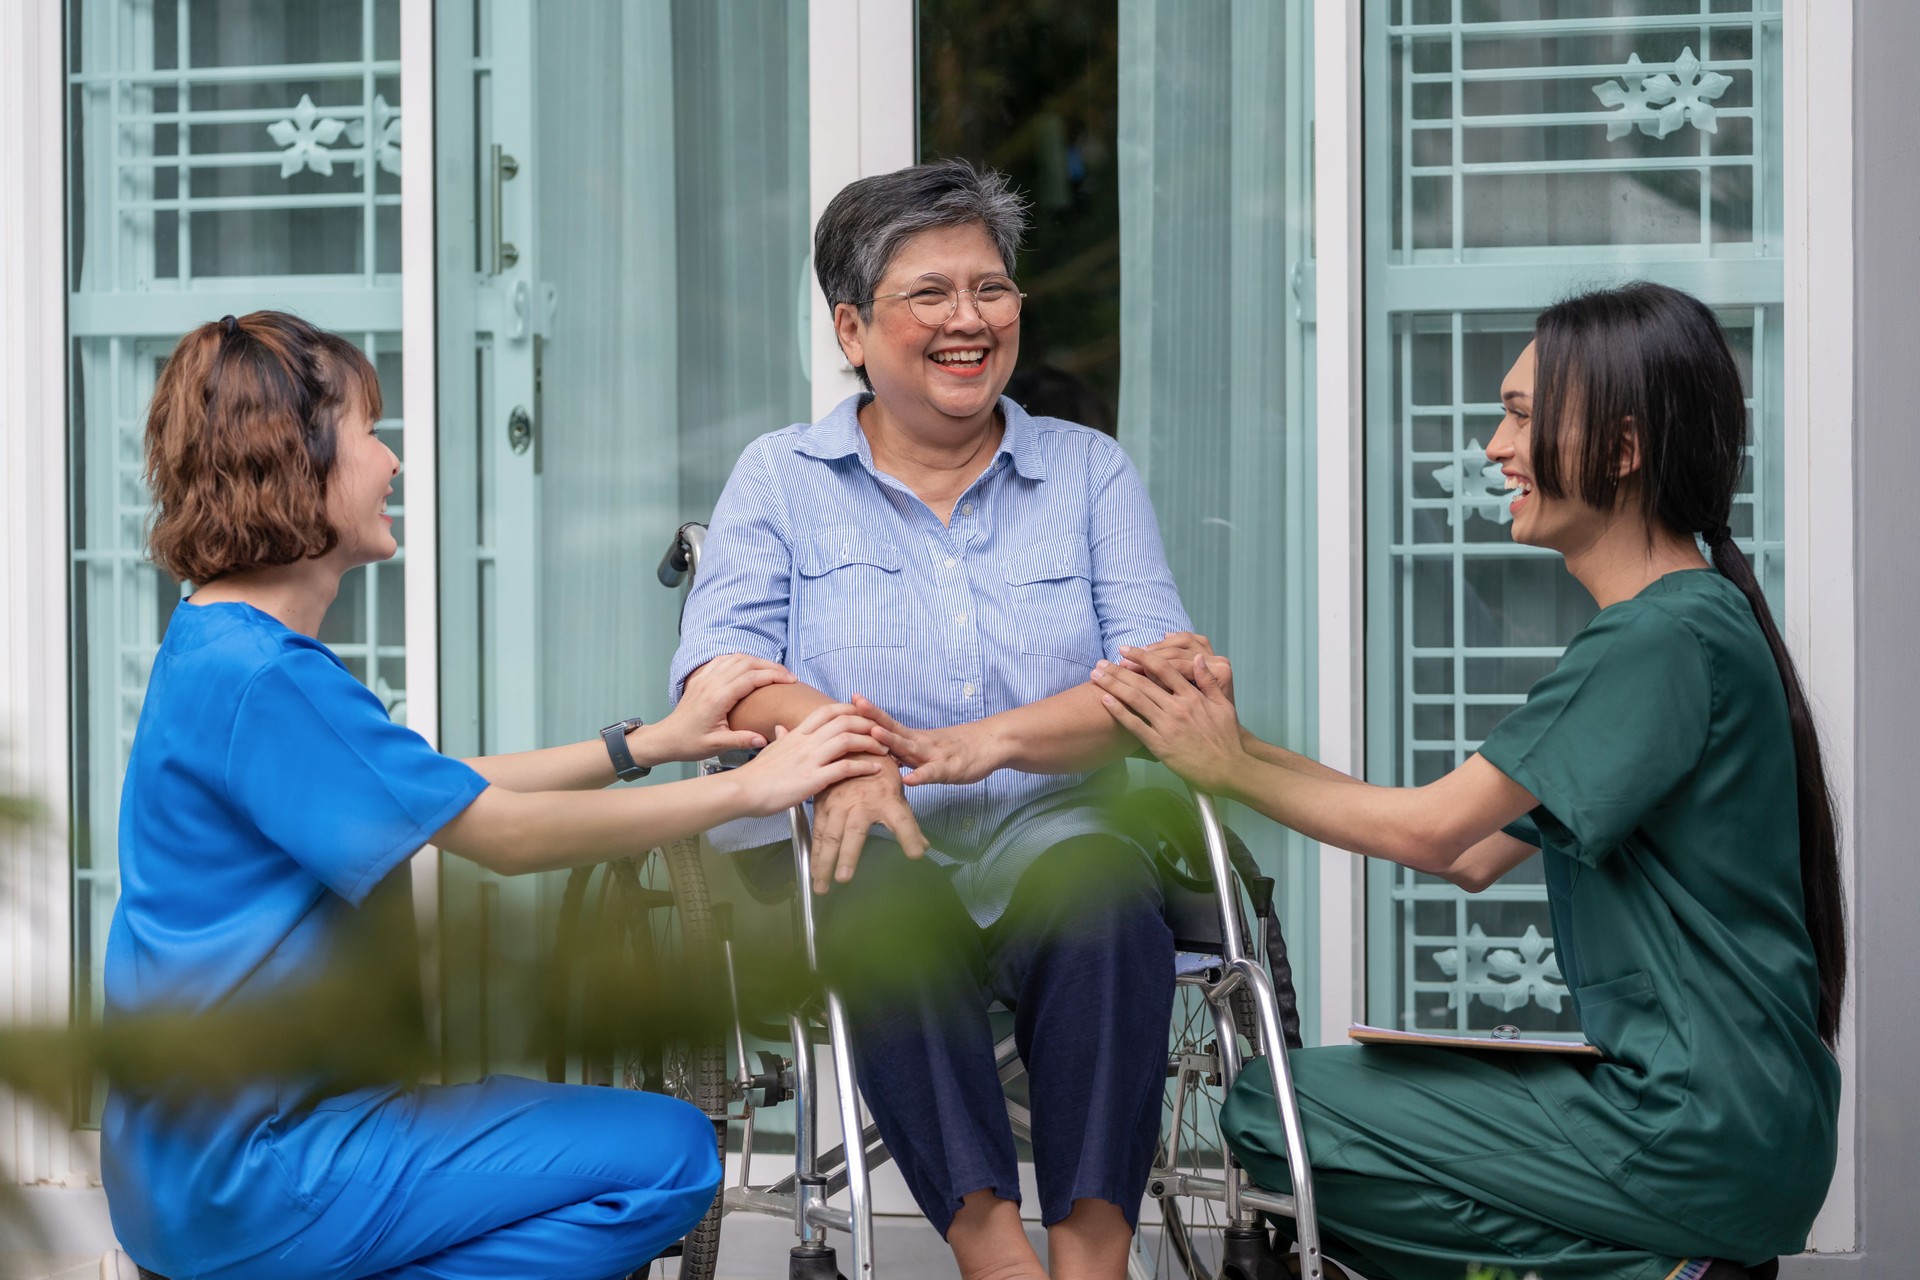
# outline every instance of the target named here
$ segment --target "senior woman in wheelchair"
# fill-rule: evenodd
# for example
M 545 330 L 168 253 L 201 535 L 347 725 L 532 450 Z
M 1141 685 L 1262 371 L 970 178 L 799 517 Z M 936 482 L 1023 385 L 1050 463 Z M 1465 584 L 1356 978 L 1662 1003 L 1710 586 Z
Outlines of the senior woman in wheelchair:
M 674 693 L 709 661 L 735 652 L 786 663 L 799 682 L 757 692 L 734 709 L 732 726 L 771 733 L 834 698 L 861 695 L 892 754 L 910 768 L 822 791 L 811 820 L 822 961 L 847 1001 L 860 1088 L 915 1198 L 969 1276 L 1046 1276 L 1020 1225 L 1016 1155 L 995 1063 L 988 1004 L 1006 1001 L 1031 1084 L 1033 1149 L 1053 1277 L 1122 1277 L 1160 1122 L 1174 951 L 1152 862 L 1112 819 L 1130 739 L 1103 710 L 1089 668 L 1127 644 L 1184 652 L 1193 643 L 1141 480 L 1114 441 L 1079 424 L 1032 416 L 1002 394 L 1018 358 L 1022 296 L 1011 276 L 1025 209 L 1000 175 L 952 160 L 859 180 L 836 195 L 815 229 L 815 265 L 844 352 L 866 388 L 820 420 L 763 435 L 743 452 L 715 509 L 672 672 Z M 778 838 L 765 830 L 716 832 L 717 847 L 738 849 Z

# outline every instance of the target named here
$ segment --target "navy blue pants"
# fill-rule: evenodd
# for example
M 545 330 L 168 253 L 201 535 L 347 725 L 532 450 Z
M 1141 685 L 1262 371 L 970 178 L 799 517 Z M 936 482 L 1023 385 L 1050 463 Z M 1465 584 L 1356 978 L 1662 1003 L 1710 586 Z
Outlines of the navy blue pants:
M 818 900 L 822 964 L 847 1004 L 859 1084 L 881 1135 L 924 1214 L 944 1236 L 965 1195 L 985 1188 L 1013 1202 L 1020 1199 L 1016 1154 L 995 1062 L 988 1007 L 996 998 L 1014 1010 L 1016 1043 L 1029 1077 L 1034 1161 L 1045 1225 L 1065 1219 L 1078 1198 L 1113 1202 L 1134 1226 L 1159 1135 L 1174 977 L 1172 934 L 1164 920 L 1157 872 L 1131 844 L 1099 834 L 1068 840 L 1045 853 L 1024 874 L 1004 915 L 985 930 L 972 923 L 941 866 L 908 859 L 890 842 L 870 842 L 853 880 Z

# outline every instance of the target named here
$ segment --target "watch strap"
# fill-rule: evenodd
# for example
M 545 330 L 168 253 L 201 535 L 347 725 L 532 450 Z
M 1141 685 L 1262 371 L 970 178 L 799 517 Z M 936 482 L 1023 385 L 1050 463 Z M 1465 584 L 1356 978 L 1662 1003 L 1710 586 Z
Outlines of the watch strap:
M 645 777 L 651 772 L 650 766 L 639 764 L 634 760 L 627 742 L 627 734 L 646 723 L 642 718 L 634 717 L 610 725 L 601 730 L 600 735 L 609 755 L 617 778 L 622 781 L 630 781 Z

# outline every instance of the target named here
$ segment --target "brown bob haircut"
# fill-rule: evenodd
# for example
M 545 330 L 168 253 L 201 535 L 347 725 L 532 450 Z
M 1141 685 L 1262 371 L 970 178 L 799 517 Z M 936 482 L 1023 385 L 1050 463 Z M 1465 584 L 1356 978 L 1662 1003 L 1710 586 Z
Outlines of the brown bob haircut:
M 282 312 L 258 311 L 199 326 L 182 338 L 159 374 L 146 425 L 146 478 L 155 506 L 148 534 L 149 558 L 176 579 L 202 585 L 240 570 L 282 565 L 325 554 L 338 542 L 327 512 L 327 484 L 336 459 L 339 420 L 354 406 L 377 420 L 383 411 L 376 373 L 364 354 L 347 341 Z

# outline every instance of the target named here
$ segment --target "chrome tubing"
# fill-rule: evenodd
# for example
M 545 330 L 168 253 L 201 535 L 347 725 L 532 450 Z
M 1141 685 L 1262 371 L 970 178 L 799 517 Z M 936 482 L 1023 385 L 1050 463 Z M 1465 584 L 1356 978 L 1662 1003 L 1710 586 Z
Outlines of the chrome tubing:
M 828 1028 L 835 1061 L 836 1091 L 840 1109 L 850 1206 L 851 1266 L 847 1280 L 871 1280 L 873 1260 L 872 1219 L 866 1155 L 850 1040 L 844 1008 L 838 995 L 829 989 L 826 994 Z M 790 829 L 795 853 L 799 911 L 808 971 L 818 975 L 818 951 L 814 914 L 815 900 L 811 880 L 811 827 L 803 806 L 796 805 L 789 811 Z M 819 1220 L 806 1202 L 810 1195 L 806 1179 L 819 1177 L 812 1163 L 817 1145 L 808 1151 L 808 1165 L 796 1165 L 801 1174 L 799 1221 L 815 1231 Z M 797 1015 L 792 1019 L 796 1030 L 796 1057 L 808 1053 Z M 817 1123 L 817 1113 L 805 1113 L 796 1128 L 813 1128 Z M 810 1137 L 810 1145 L 817 1143 L 817 1132 Z
M 1222 904 L 1223 959 L 1230 973 L 1240 973 L 1254 997 L 1258 1025 L 1272 1076 L 1275 1109 L 1285 1137 L 1288 1163 L 1294 1187 L 1294 1212 L 1303 1280 L 1321 1280 L 1324 1274 L 1310 1170 L 1277 1001 L 1269 976 L 1247 956 L 1231 887 L 1234 883 L 1223 829 L 1211 797 L 1198 789 L 1191 789 L 1200 819 L 1209 864 Z
M 796 1234 L 805 1245 L 824 1243 L 824 1233 L 808 1215 L 809 1200 L 824 1201 L 824 1189 L 817 1171 L 818 1135 L 816 1085 L 806 1028 L 801 1014 L 797 1011 L 789 1015 L 789 1028 L 794 1047 L 793 1098 L 796 1109 L 794 1194 L 791 1207 Z

